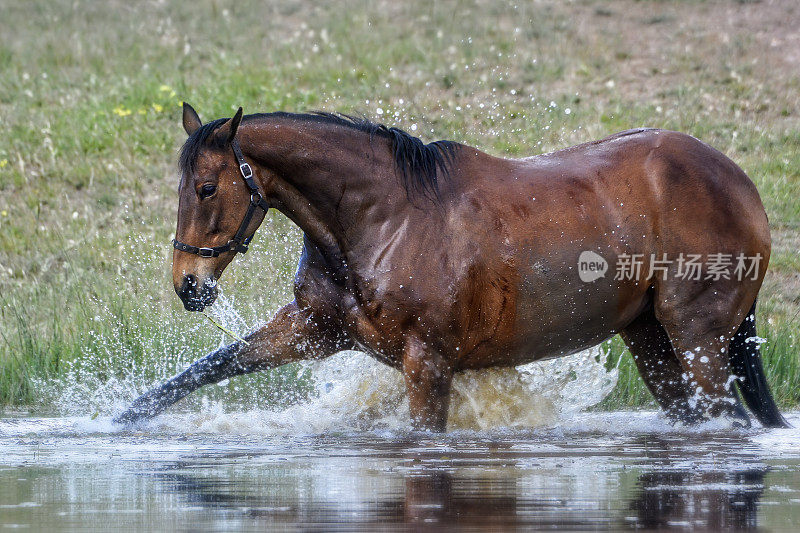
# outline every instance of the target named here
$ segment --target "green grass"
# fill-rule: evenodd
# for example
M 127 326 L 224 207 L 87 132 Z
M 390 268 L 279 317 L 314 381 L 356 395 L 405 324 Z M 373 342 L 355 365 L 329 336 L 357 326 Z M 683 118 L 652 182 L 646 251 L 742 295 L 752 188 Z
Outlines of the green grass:
M 532 155 L 642 125 L 680 130 L 696 136 L 725 152 L 744 168 L 760 188 L 775 238 L 773 266 L 762 290 L 759 320 L 770 377 L 783 404 L 797 406 L 800 377 L 797 353 L 800 221 L 800 69 L 781 63 L 792 55 L 757 39 L 758 19 L 727 27 L 725 41 L 706 28 L 720 19 L 717 9 L 747 9 L 734 3 L 592 1 L 523 3 L 515 7 L 497 3 L 431 2 L 237 2 L 226 7 L 215 1 L 139 3 L 60 1 L 1 2 L 0 48 L 0 242 L 0 404 L 52 408 L 51 385 L 72 377 L 96 386 L 139 369 L 142 381 L 166 374 L 218 343 L 220 335 L 199 316 L 183 312 L 171 289 L 169 239 L 176 220 L 176 152 L 183 140 L 178 103 L 189 100 L 205 119 L 228 116 L 241 104 L 247 112 L 319 109 L 359 114 L 408 129 L 414 123 L 422 139 L 448 138 L 474 145 L 496 155 Z M 252 252 L 229 267 L 222 284 L 250 325 L 265 318 L 290 298 L 291 280 L 299 248 L 299 233 L 285 218 L 272 213 L 256 239 Z M 622 355 L 619 384 L 605 406 L 645 406 L 650 400 L 627 356 Z M 266 402 L 276 399 L 276 384 L 295 379 L 298 371 L 291 369 L 248 380 Z M 795 30 L 798 15 L 787 12 L 770 32 L 779 36 Z M 206 396 L 246 394 L 233 385 L 208 392 Z

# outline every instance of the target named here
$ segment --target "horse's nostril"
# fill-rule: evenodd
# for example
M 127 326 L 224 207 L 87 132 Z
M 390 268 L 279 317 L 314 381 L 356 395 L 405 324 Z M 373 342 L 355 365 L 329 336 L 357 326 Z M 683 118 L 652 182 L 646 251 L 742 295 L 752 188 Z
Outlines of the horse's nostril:
M 193 275 L 189 274 L 184 276 L 180 289 L 176 291 L 181 299 L 184 300 L 188 298 L 194 297 L 197 289 L 197 278 Z

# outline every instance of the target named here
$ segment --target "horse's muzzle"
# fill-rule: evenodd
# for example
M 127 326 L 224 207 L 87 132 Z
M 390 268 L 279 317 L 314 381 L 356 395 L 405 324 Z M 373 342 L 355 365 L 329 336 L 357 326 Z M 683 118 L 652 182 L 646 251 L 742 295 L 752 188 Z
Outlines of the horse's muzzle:
M 190 274 L 184 276 L 182 285 L 176 291 L 186 310 L 191 311 L 201 311 L 212 304 L 215 300 L 217 296 L 217 289 L 216 282 L 210 278 L 200 283 L 194 275 Z

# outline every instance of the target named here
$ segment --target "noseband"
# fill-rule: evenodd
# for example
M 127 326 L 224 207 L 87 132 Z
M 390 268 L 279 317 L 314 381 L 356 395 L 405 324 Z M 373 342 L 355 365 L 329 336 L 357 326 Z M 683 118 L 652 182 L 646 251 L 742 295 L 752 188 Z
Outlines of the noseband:
M 252 168 L 245 160 L 237 140 L 233 139 L 231 145 L 238 163 L 240 172 L 251 194 L 249 207 L 234 237 L 225 245 L 213 247 L 198 247 L 186 244 L 173 238 L 173 247 L 178 250 L 207 258 L 217 257 L 224 253 L 232 251 L 236 253 L 246 253 L 253 236 L 245 237 L 245 233 L 257 209 L 261 209 L 266 213 L 270 207 L 262 196 L 254 179 Z

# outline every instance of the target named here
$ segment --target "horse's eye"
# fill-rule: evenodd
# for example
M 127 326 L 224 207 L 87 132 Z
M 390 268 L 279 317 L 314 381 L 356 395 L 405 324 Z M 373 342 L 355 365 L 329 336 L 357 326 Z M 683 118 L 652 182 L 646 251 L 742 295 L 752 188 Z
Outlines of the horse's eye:
M 207 198 L 211 196 L 215 193 L 217 188 L 216 185 L 211 184 L 203 185 L 200 191 L 200 198 L 203 199 Z

